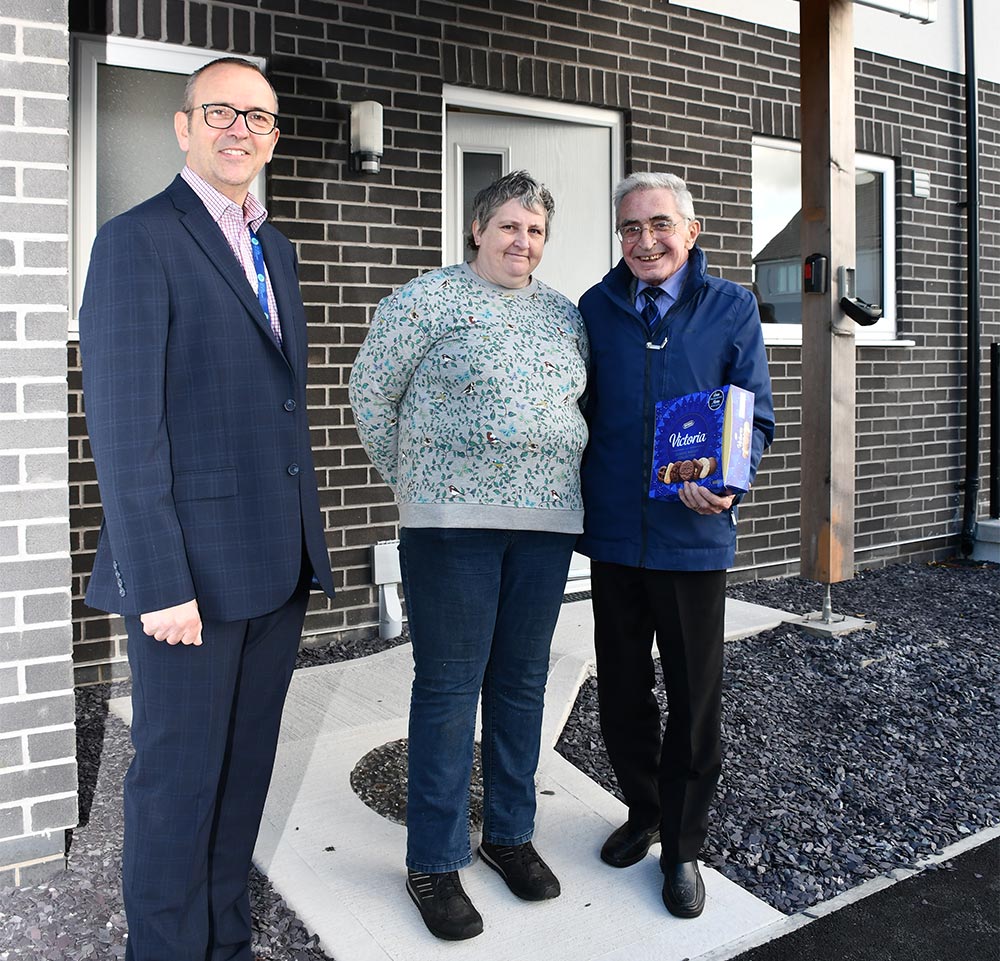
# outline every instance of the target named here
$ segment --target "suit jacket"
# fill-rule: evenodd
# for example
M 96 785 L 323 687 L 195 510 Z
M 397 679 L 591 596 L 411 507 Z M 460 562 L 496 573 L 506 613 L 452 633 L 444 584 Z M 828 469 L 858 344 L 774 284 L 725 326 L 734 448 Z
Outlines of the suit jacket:
M 166 190 L 104 225 L 95 240 L 80 316 L 80 337 L 87 424 L 105 515 L 86 599 L 95 609 L 137 615 L 197 598 L 202 617 L 235 621 L 273 611 L 291 596 L 301 573 L 304 545 L 315 574 L 328 596 L 334 593 L 317 493 L 306 409 L 307 329 L 293 246 L 266 221 L 258 233 L 277 302 L 284 347 L 277 345 L 256 295 L 217 224 L 193 190 L 178 176 Z

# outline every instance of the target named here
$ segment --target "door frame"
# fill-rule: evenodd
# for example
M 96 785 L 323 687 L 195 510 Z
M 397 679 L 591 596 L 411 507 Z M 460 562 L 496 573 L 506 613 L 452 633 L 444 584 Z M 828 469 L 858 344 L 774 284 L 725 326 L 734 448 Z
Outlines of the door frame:
M 447 266 L 448 254 L 449 220 L 455 214 L 450 209 L 447 172 L 456 159 L 448 154 L 448 108 L 463 107 L 487 113 L 506 114 L 523 117 L 527 116 L 556 121 L 607 128 L 610 133 L 610 165 L 611 181 L 608 192 L 608 204 L 611 211 L 610 223 L 615 224 L 611 192 L 624 175 L 624 115 L 619 111 L 558 102 L 544 99 L 445 84 L 442 90 L 442 239 L 441 248 L 442 266 Z M 612 237 L 610 268 L 617 262 L 616 245 Z

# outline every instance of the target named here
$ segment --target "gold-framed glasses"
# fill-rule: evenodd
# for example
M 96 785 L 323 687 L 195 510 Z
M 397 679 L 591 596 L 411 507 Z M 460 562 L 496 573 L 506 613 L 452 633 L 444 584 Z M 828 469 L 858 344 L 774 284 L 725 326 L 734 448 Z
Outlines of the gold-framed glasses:
M 251 133 L 263 136 L 271 133 L 276 127 L 278 118 L 276 114 L 260 109 L 240 110 L 226 104 L 200 104 L 206 124 L 210 127 L 217 129 L 228 129 L 234 124 L 239 116 L 243 116 L 247 127 Z
M 666 217 L 645 221 L 631 221 L 618 226 L 615 231 L 620 240 L 624 243 L 634 243 L 638 241 L 647 229 L 657 238 L 667 238 L 673 235 L 688 222 L 688 218 L 682 218 L 679 222 Z

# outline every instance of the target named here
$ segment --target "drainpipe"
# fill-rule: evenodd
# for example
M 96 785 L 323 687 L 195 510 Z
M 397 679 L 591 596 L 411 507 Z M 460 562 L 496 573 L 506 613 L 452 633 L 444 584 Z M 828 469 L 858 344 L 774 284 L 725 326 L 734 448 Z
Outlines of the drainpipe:
M 968 557 L 973 551 L 976 539 L 979 488 L 980 384 L 980 302 L 979 279 L 980 268 L 979 227 L 978 101 L 978 86 L 975 68 L 973 0 L 964 0 L 967 169 L 967 357 L 967 390 L 966 473 L 964 489 L 964 515 L 961 539 L 961 552 Z

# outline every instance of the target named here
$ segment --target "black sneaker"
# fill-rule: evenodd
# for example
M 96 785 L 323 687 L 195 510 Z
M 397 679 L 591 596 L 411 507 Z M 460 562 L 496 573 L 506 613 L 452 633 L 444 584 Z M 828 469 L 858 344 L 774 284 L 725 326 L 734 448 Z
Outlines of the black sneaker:
M 561 892 L 559 881 L 537 852 L 530 841 L 516 846 L 493 845 L 482 841 L 479 851 L 482 859 L 502 876 L 510 890 L 522 900 L 539 901 L 558 897 Z
M 406 889 L 419 910 L 426 926 L 437 937 L 446 940 L 465 940 L 476 936 L 483 932 L 483 919 L 466 894 L 460 882 L 458 871 L 435 873 L 416 872 L 409 869 L 407 873 Z

